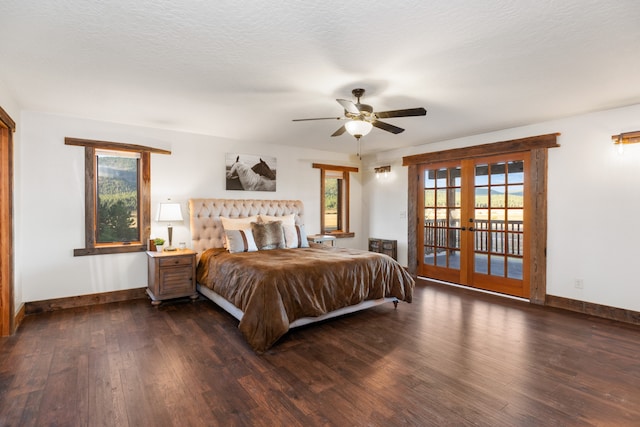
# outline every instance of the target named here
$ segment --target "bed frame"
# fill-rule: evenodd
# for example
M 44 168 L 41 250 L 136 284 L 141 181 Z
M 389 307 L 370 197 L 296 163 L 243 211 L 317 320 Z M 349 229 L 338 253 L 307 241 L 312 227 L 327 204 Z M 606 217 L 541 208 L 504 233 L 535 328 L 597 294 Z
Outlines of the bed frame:
M 293 214 L 297 225 L 304 225 L 304 214 L 303 203 L 298 200 L 266 200 L 244 199 L 189 199 L 189 205 L 190 227 L 191 231 L 193 248 L 197 253 L 197 260 L 206 249 L 224 247 L 224 231 L 220 217 L 239 218 L 257 215 L 282 216 Z M 317 317 L 307 317 L 298 319 L 290 324 L 290 329 L 362 310 L 392 301 L 397 308 L 398 301 L 395 297 L 364 301 L 358 304 L 342 308 Z M 197 284 L 198 291 L 240 321 L 244 313 L 237 307 L 209 288 Z

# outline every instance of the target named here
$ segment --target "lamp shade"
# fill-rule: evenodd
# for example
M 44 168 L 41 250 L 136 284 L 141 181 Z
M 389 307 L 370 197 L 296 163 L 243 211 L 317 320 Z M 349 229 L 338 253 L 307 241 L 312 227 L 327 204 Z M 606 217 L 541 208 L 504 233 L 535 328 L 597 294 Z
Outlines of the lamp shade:
M 372 128 L 372 124 L 369 122 L 361 120 L 351 120 L 345 123 L 345 127 L 348 133 L 355 137 L 361 137 L 366 135 L 370 132 Z
M 183 219 L 181 212 L 181 207 L 179 203 L 160 203 L 157 212 L 156 221 L 161 222 L 182 221 Z

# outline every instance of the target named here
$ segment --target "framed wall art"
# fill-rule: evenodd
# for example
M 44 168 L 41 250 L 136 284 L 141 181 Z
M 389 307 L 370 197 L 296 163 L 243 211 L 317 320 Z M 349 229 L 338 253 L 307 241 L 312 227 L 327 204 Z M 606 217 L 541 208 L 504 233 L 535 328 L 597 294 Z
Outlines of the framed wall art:
M 251 191 L 276 191 L 276 175 L 277 169 L 276 158 L 271 156 L 266 156 L 231 153 L 227 153 L 225 158 L 226 168 L 226 190 Z

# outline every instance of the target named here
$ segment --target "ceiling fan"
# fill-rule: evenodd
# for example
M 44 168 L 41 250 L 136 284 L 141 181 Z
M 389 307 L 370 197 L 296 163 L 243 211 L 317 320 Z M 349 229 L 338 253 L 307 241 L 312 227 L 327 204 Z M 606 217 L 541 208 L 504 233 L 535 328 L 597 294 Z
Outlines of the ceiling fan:
M 344 117 L 333 117 L 298 119 L 292 121 L 329 120 L 348 120 L 344 125 L 334 132 L 331 136 L 333 137 L 342 135 L 346 131 L 358 140 L 369 133 L 373 127 L 395 134 L 402 133 L 405 129 L 396 126 L 379 120 L 380 119 L 415 116 L 422 116 L 426 115 L 426 109 L 423 107 L 379 112 L 374 112 L 372 106 L 360 103 L 360 98 L 365 94 L 365 89 L 357 88 L 352 90 L 352 95 L 358 99 L 356 103 L 343 99 L 335 99 L 344 109 Z

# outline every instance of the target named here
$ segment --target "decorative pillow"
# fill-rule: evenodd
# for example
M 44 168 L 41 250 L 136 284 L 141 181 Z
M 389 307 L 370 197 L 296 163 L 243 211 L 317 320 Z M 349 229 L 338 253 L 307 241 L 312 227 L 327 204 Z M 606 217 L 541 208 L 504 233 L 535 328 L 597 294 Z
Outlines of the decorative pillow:
M 268 222 L 255 222 L 251 223 L 251 228 L 258 250 L 282 249 L 286 247 L 282 224 L 280 221 L 270 221 Z
M 273 221 L 281 221 L 284 232 L 286 247 L 289 248 L 296 248 L 300 247 L 298 239 L 298 233 L 296 229 L 295 218 L 295 214 L 289 214 L 291 215 L 277 216 L 259 215 L 260 220 L 264 222 Z
M 253 216 L 242 218 L 229 218 L 220 216 L 221 223 L 225 232 L 232 230 L 251 230 L 251 222 L 255 222 L 258 218 L 257 216 Z M 228 239 L 225 234 L 225 248 L 229 248 L 230 246 Z
M 309 244 L 307 236 L 305 231 L 304 226 L 301 226 L 295 225 L 296 233 L 296 246 L 292 246 L 295 248 L 305 248 L 309 247 Z
M 225 231 L 225 235 L 227 243 L 227 248 L 230 253 L 245 252 L 253 252 L 258 250 L 251 229 L 245 230 L 231 230 Z

